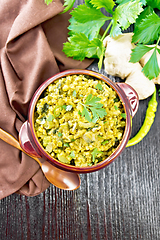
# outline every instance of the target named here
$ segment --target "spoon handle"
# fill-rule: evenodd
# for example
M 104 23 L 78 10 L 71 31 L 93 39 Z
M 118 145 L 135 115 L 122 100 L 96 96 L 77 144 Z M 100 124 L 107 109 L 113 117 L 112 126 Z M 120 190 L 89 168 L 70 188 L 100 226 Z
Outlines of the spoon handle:
M 24 151 L 20 146 L 19 141 L 17 140 L 11 135 L 2 129 L 0 127 L 0 139 L 1 139 L 7 143 L 18 149 L 22 151 L 26 154 L 31 157 L 38 162 L 41 167 L 42 165 L 38 158 L 31 156 Z
M 11 135 L 0 128 L 0 138 L 7 143 L 20 150 L 22 150 L 18 141 Z

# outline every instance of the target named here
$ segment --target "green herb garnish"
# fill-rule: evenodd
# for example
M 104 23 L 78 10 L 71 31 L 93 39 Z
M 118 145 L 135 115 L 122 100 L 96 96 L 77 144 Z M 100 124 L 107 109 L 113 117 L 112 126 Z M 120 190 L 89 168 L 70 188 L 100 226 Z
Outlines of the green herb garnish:
M 55 117 L 51 114 L 50 114 L 47 119 L 48 122 L 49 120 L 49 122 L 53 120 L 54 118 Z
M 70 147 L 69 143 L 65 142 L 63 145 L 65 146 L 63 147 Z
M 75 158 L 75 154 L 74 151 L 70 151 L 72 152 L 70 153 L 69 157 L 74 158 Z
M 68 40 L 64 45 L 63 52 L 68 56 L 81 61 L 85 59 L 85 57 L 92 58 L 99 58 L 98 66 L 100 70 L 101 69 L 105 48 L 103 44 L 103 40 L 110 30 L 110 36 L 115 36 L 121 34 L 123 30 L 127 29 L 131 24 L 135 23 L 137 16 L 143 11 L 142 4 L 139 0 L 130 1 L 128 0 L 118 2 L 113 0 L 94 0 L 88 1 L 88 0 L 84 2 L 86 3 L 80 5 L 72 10 L 71 13 L 72 17 L 69 21 L 70 25 L 68 29 L 70 30 Z M 102 37 L 99 34 L 101 27 L 108 21 L 108 26 Z M 69 6 L 73 6 L 73 0 L 65 0 L 65 5 L 67 9 Z M 105 9 L 111 16 L 106 16 L 101 12 L 100 8 L 105 8 Z
M 118 108 L 115 104 L 114 106 L 115 110 L 118 110 Z
M 110 142 L 108 141 L 110 140 L 106 140 L 104 141 L 100 144 L 104 145 Z
M 86 99 L 85 103 L 83 104 L 82 104 L 84 108 L 83 107 L 82 113 L 82 117 L 85 116 L 85 119 L 89 122 L 91 122 L 96 123 L 99 118 L 102 118 L 107 115 L 107 113 L 105 109 L 103 108 L 103 104 L 98 102 L 102 99 L 97 97 L 90 94 L 89 94 Z M 92 112 L 92 117 L 91 115 Z M 89 110 L 91 111 L 88 111 Z
M 74 90 L 72 94 L 74 98 L 75 96 L 76 98 L 76 90 Z
M 58 137 L 62 137 L 62 133 L 60 132 L 58 132 Z
M 103 90 L 103 88 L 101 84 L 99 83 L 94 87 L 99 90 Z
M 100 151 L 98 151 L 98 148 L 96 148 L 91 152 L 92 156 L 92 161 L 95 162 L 96 156 L 101 153 L 104 153 Z
M 125 119 L 126 119 L 126 113 L 121 113 L 121 117 Z
M 153 51 L 148 61 L 145 65 L 142 70 L 146 77 L 150 79 L 156 78 L 160 73 L 157 57 L 157 53 L 160 53 L 158 46 L 160 39 L 160 17 L 157 13 L 157 9 L 160 10 L 160 4 L 158 0 L 89 0 L 85 0 L 85 3 L 79 5 L 70 12 L 72 16 L 70 20 L 68 42 L 64 43 L 63 51 L 68 56 L 81 61 L 87 58 L 99 58 L 98 66 L 100 70 L 101 68 L 105 50 L 103 43 L 104 38 L 108 34 L 113 37 L 117 36 L 134 24 L 134 28 L 132 42 L 136 44 L 136 47 L 132 49 L 130 62 L 139 62 L 139 59 L 146 53 L 152 50 Z M 65 6 L 64 13 L 73 7 L 75 0 L 64 0 L 64 8 Z M 101 37 L 99 33 L 102 26 L 107 23 L 107 28 Z M 103 7 L 108 14 L 104 14 L 100 11 Z M 54 0 L 45 0 L 46 4 L 48 4 Z

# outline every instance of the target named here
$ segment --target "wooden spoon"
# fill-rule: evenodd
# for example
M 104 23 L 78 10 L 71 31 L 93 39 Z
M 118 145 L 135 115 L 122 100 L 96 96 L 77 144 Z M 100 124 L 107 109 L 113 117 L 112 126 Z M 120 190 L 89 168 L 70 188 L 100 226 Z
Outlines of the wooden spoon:
M 55 186 L 61 189 L 66 190 L 74 190 L 79 188 L 80 186 L 80 178 L 78 174 L 61 170 L 61 169 L 55 167 L 47 161 L 44 161 L 42 164 L 41 161 L 36 157 L 34 157 L 26 153 L 20 146 L 19 142 L 11 135 L 0 128 L 0 139 L 1 139 L 7 143 L 18 149 L 22 151 L 32 158 L 37 161 L 40 166 L 42 170 L 42 171 L 49 182 L 53 184 Z

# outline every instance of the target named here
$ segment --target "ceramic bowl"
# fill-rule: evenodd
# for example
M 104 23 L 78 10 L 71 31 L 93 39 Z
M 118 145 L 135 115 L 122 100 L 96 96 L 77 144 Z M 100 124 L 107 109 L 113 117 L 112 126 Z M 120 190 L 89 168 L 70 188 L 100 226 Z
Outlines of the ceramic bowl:
M 64 71 L 57 74 L 52 77 L 44 82 L 37 90 L 33 96 L 31 100 L 28 112 L 28 119 L 22 126 L 20 130 L 19 136 L 20 144 L 24 151 L 29 154 L 37 157 L 43 161 L 44 159 L 48 161 L 56 167 L 63 170 L 80 173 L 86 173 L 96 171 L 101 169 L 105 167 L 114 161 L 121 153 L 125 148 L 130 137 L 132 124 L 132 119 L 137 111 L 139 105 L 139 101 L 138 96 L 134 89 L 126 83 L 115 83 L 105 76 L 96 72 L 88 70 L 80 70 L 73 69 Z M 73 75 L 74 74 L 79 74 L 88 75 L 103 81 L 107 83 L 111 88 L 115 90 L 122 102 L 126 115 L 126 124 L 124 132 L 123 137 L 120 143 L 113 153 L 107 158 L 96 165 L 84 167 L 78 167 L 71 165 L 63 163 L 52 157 L 46 152 L 40 143 L 36 135 L 34 125 L 34 114 L 36 105 L 38 100 L 45 89 L 52 83 L 60 78 L 65 77 L 69 75 Z

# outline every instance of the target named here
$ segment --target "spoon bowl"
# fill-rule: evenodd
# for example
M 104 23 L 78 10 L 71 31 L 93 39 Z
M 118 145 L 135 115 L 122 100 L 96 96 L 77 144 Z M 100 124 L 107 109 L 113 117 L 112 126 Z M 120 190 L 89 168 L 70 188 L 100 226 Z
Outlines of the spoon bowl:
M 55 186 L 61 189 L 66 190 L 75 190 L 79 188 L 80 186 L 80 178 L 78 174 L 71 172 L 67 172 L 62 170 L 55 167 L 47 161 L 43 159 L 40 160 L 39 158 L 32 156 L 27 153 L 21 148 L 18 140 L 17 140 L 11 135 L 0 128 L 0 139 L 1 139 L 7 143 L 18 149 L 22 151 L 26 154 L 32 158 L 36 161 L 37 161 L 40 166 L 42 170 L 42 171 L 49 182 L 53 184 Z

